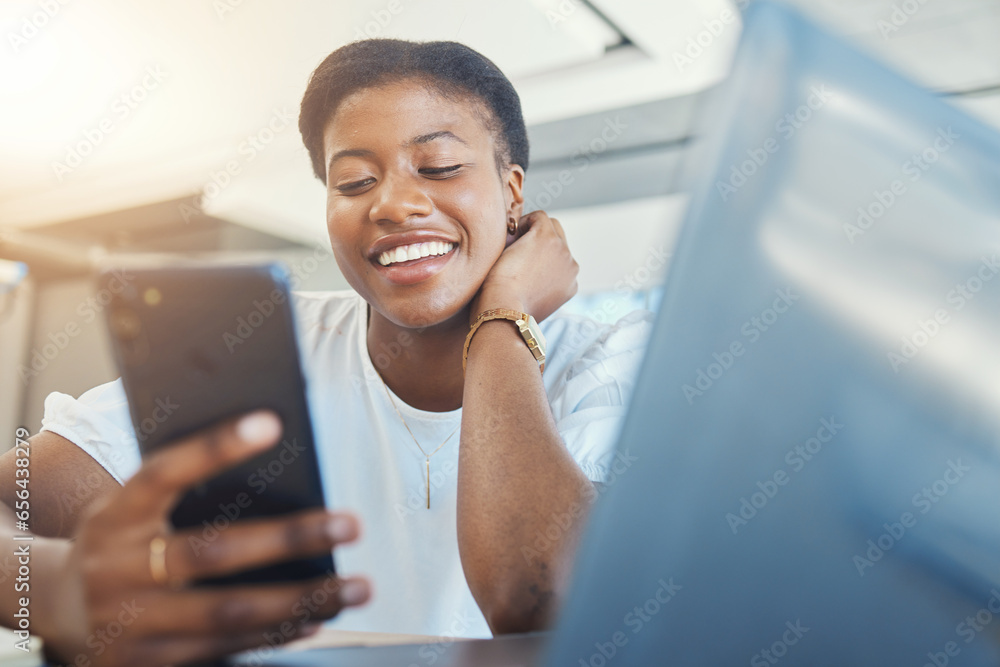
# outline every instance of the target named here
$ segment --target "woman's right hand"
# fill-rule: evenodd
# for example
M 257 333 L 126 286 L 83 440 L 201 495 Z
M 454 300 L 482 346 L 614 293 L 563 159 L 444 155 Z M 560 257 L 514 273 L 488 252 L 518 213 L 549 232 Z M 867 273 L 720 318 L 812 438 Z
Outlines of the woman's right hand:
M 187 537 L 204 538 L 200 529 L 171 531 L 169 515 L 176 502 L 191 487 L 274 445 L 280 439 L 281 423 L 272 412 L 256 412 L 195 434 L 150 456 L 128 482 L 95 506 L 84 520 L 67 554 L 58 581 L 50 581 L 38 595 L 36 611 L 48 616 L 49 635 L 44 638 L 49 656 L 67 664 L 116 665 L 163 665 L 206 659 L 266 644 L 276 645 L 313 632 L 319 621 L 333 617 L 344 607 L 362 604 L 370 595 L 366 579 L 329 577 L 291 583 L 203 588 L 185 586 L 191 581 L 294 558 L 319 555 L 358 537 L 359 525 L 353 515 L 317 509 L 273 519 L 256 519 L 233 523 L 210 542 L 200 542 L 197 555 Z M 151 565 L 151 543 L 157 536 L 166 539 L 165 562 L 170 584 L 155 582 Z

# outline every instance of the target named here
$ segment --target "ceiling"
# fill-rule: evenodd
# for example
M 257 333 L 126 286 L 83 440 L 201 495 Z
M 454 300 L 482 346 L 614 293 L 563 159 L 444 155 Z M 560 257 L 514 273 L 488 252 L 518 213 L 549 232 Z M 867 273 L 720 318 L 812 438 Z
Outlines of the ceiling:
M 599 204 L 603 215 L 627 219 L 638 211 L 677 211 L 663 170 L 674 169 L 692 121 L 698 95 L 725 77 L 739 33 L 738 3 L 727 0 L 338 0 L 212 0 L 94 0 L 61 4 L 50 18 L 35 1 L 7 0 L 0 7 L 0 99 L 0 227 L 37 228 L 170 201 L 189 202 L 200 194 L 205 215 L 296 242 L 318 242 L 324 238 L 324 189 L 313 177 L 296 128 L 297 107 L 311 69 L 334 48 L 362 36 L 460 40 L 489 56 L 509 75 L 520 94 L 531 137 L 533 162 L 528 194 L 538 196 L 546 174 L 621 113 L 633 120 L 629 134 L 608 149 L 588 181 L 550 204 L 565 223 L 579 218 L 582 231 L 594 214 L 580 208 Z M 953 94 L 954 101 L 1000 127 L 1000 0 L 909 0 L 917 11 L 892 25 L 894 0 L 793 0 L 795 4 L 932 89 Z M 719 34 L 690 61 L 676 58 L 711 23 Z M 645 175 L 638 179 L 624 176 L 626 159 Z M 598 232 L 579 243 L 607 243 Z M 183 205 L 176 213 L 187 222 Z
M 988 0 L 790 0 L 794 4 L 809 12 L 841 33 L 849 35 L 874 53 L 936 91 L 960 92 L 1000 87 L 1000 1 Z
M 233 159 L 241 172 L 205 205 L 209 213 L 284 235 L 309 238 L 322 231 L 323 189 L 312 179 L 294 121 L 308 74 L 328 52 L 360 35 L 461 40 L 494 59 L 518 87 L 529 125 L 699 90 L 724 75 L 724 59 L 706 58 L 681 75 L 662 55 L 685 38 L 684 27 L 705 12 L 717 14 L 726 6 L 724 0 L 663 2 L 650 9 L 637 0 L 616 0 L 613 11 L 603 18 L 579 0 L 344 0 L 272 1 L 183 0 L 167 4 L 148 0 L 95 0 L 65 5 L 23 43 L 0 52 L 0 225 L 34 226 L 188 196 L 225 179 L 217 175 Z M 14 1 L 0 4 L 0 34 L 24 33 L 26 23 L 41 12 L 35 2 Z M 246 142 L 250 136 L 269 140 L 262 150 L 249 151 Z M 615 49 L 624 31 L 636 45 Z

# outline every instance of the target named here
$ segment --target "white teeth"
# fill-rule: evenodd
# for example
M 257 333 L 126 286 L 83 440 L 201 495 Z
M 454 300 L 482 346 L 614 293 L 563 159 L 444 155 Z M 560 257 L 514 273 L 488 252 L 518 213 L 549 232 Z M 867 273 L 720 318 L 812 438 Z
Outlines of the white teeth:
M 424 258 L 430 256 L 442 255 L 446 254 L 452 250 L 455 244 L 446 242 L 431 241 L 433 242 L 427 242 L 400 246 L 381 253 L 376 260 L 383 266 L 387 266 L 396 263 Z

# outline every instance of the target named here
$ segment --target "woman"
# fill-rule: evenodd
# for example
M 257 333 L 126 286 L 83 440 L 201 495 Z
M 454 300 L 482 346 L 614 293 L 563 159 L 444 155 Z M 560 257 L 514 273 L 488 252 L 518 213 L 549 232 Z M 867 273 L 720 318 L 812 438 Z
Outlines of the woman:
M 276 442 L 281 425 L 267 412 L 227 422 L 140 463 L 119 381 L 103 385 L 75 400 L 61 393 L 48 396 L 42 433 L 32 439 L 36 533 L 77 539 L 40 541 L 41 550 L 59 571 L 57 590 L 76 592 L 58 606 L 40 592 L 36 627 L 63 661 L 82 653 L 110 664 L 141 658 L 145 664 L 188 660 L 297 637 L 346 607 L 371 602 L 338 618 L 334 627 L 392 632 L 478 636 L 544 628 L 562 599 L 585 512 L 612 463 L 615 440 L 649 330 L 648 314 L 635 313 L 609 328 L 572 316 L 548 317 L 575 293 L 577 269 L 559 222 L 540 211 L 522 215 L 528 145 L 517 93 L 488 59 L 458 43 L 367 40 L 335 50 L 313 73 L 302 102 L 300 129 L 316 175 L 327 187 L 327 222 L 334 256 L 354 292 L 304 293 L 296 297 L 299 334 L 328 504 L 338 510 L 225 529 L 206 551 L 194 555 L 184 534 L 164 531 L 170 503 L 197 481 Z M 271 588 L 212 591 L 184 589 L 185 581 L 334 547 L 356 539 L 363 523 L 366 537 L 334 554 L 339 571 L 368 575 Z M 93 496 L 70 508 L 56 500 L 75 479 L 100 471 Z M 133 602 L 134 619 L 113 643 L 94 638 L 94 632 L 121 616 L 123 600 Z M 541 373 L 537 332 L 524 325 L 523 313 L 540 323 L 547 344 Z M 7 455 L 0 473 L 13 476 L 13 460 Z

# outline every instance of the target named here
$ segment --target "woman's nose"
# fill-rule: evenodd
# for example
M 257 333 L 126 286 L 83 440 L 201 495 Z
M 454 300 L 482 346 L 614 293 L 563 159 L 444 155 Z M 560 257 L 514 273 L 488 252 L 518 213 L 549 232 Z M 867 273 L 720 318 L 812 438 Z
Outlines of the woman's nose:
M 434 208 L 432 202 L 415 177 L 399 174 L 385 176 L 381 182 L 376 185 L 377 190 L 376 195 L 371 207 L 369 217 L 373 223 L 390 222 L 399 224 L 414 216 L 428 216 Z

